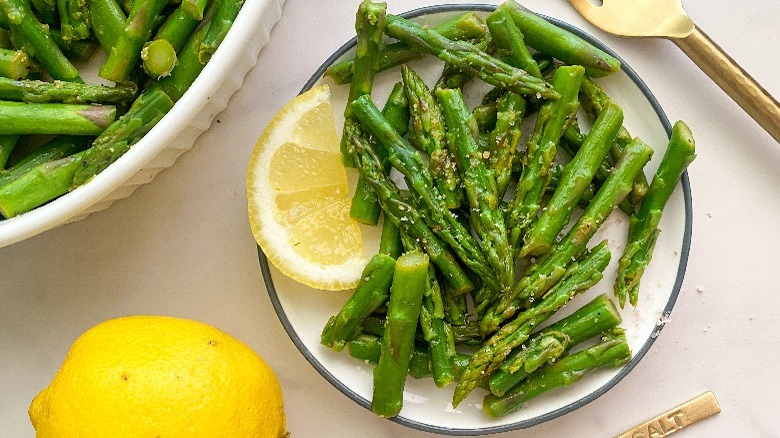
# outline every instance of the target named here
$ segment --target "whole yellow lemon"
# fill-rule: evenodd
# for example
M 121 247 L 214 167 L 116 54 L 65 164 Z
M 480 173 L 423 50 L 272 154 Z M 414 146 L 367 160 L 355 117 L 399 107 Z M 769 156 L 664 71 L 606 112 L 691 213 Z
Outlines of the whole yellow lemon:
M 251 437 L 276 438 L 285 436 L 286 429 L 281 388 L 272 370 L 260 357 L 244 344 L 214 327 L 191 320 L 157 316 L 130 316 L 106 321 L 90 329 L 76 340 L 50 385 L 34 398 L 28 412 L 38 437 L 113 437 L 161 437 L 225 437 L 234 438 Z

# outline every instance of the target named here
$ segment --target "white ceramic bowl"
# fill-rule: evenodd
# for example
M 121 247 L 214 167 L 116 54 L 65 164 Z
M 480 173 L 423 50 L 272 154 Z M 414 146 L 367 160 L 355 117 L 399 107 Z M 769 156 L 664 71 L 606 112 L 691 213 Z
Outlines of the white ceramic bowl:
M 271 29 L 280 17 L 283 0 L 246 0 L 238 17 L 222 44 L 192 86 L 160 122 L 124 155 L 88 183 L 53 201 L 29 212 L 7 220 L 0 220 L 0 247 L 12 244 L 66 223 L 82 219 L 92 213 L 108 208 L 114 201 L 129 196 L 139 186 L 149 182 L 162 170 L 172 165 L 181 154 L 191 148 L 198 136 L 209 127 L 214 117 L 225 108 L 231 95 L 240 88 L 247 73 L 255 64 L 260 50 L 269 41 Z
M 434 433 L 452 435 L 479 435 L 529 427 L 558 417 L 585 405 L 608 391 L 633 369 L 649 349 L 669 316 L 682 284 L 690 244 L 692 213 L 690 187 L 685 173 L 681 183 L 669 201 L 660 224 L 661 232 L 652 260 L 642 279 L 639 306 L 635 309 L 628 307 L 621 312 L 628 342 L 633 354 L 632 360 L 623 367 L 595 371 L 571 387 L 559 388 L 532 400 L 523 409 L 501 418 L 490 418 L 481 411 L 483 390 L 477 389 L 455 409 L 451 405 L 453 385 L 443 389 L 436 388 L 431 379 L 407 379 L 404 391 L 404 405 L 400 415 L 391 420 L 410 427 Z M 260 261 L 266 286 L 279 318 L 296 346 L 317 371 L 335 387 L 362 407 L 369 408 L 372 395 L 372 366 L 353 359 L 346 351 L 335 352 L 320 345 L 320 333 L 328 318 L 338 312 L 352 291 L 339 293 L 316 291 L 290 280 L 270 265 L 260 249 Z M 666 116 L 651 92 L 631 68 L 624 63 L 621 71 L 598 81 L 621 106 L 626 117 L 624 123 L 628 130 L 655 148 L 655 154 L 645 170 L 649 177 L 654 173 L 667 145 L 671 128 Z M 606 238 L 613 256 L 602 280 L 590 290 L 574 299 L 556 318 L 569 314 L 601 293 L 612 294 L 617 262 L 625 244 L 628 220 L 621 211 L 612 214 L 590 243 L 589 247 Z M 424 24 L 434 25 L 468 10 L 475 10 L 486 16 L 493 7 L 488 5 L 445 5 L 420 9 L 403 15 Z M 330 83 L 337 124 L 348 94 L 348 86 L 338 86 L 321 76 L 326 66 L 354 53 L 354 40 L 347 43 L 325 62 L 305 86 L 305 90 L 318 83 Z M 401 78 L 397 70 L 377 75 L 373 96 L 376 102 L 383 103 L 392 85 Z M 430 85 L 442 67 L 438 61 L 430 57 L 412 65 Z M 603 50 L 615 54 L 592 37 L 570 25 L 551 19 L 556 24 L 586 39 Z M 376 248 L 379 233 L 364 228 L 368 255 Z

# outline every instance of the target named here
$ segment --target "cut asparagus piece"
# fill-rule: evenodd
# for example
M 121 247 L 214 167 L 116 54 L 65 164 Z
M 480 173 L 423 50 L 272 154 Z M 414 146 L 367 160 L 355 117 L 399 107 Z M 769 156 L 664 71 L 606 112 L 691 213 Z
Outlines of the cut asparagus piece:
M 0 77 L 0 99 L 23 102 L 36 103 L 57 103 L 80 104 L 88 103 L 103 104 L 120 104 L 133 99 L 137 91 L 136 87 L 132 84 L 113 87 L 98 85 L 59 81 L 50 82 L 33 80 L 14 80 Z
M 615 293 L 619 300 L 620 306 L 624 307 L 627 295 L 632 306 L 637 306 L 640 280 L 651 259 L 653 250 L 660 231 L 658 227 L 664 208 L 686 168 L 695 158 L 695 144 L 691 131 L 683 121 L 677 121 L 674 126 L 668 147 L 653 178 L 648 191 L 638 211 L 631 217 L 627 244 L 619 261 L 617 278 L 614 288 Z
M 145 43 L 141 52 L 141 57 L 143 68 L 148 75 L 155 79 L 169 76 L 178 62 L 175 48 L 166 39 L 155 39 L 155 40 Z
M 222 42 L 236 19 L 245 0 L 214 0 L 216 1 L 209 31 L 202 41 L 199 51 L 199 58 L 202 64 L 206 63 L 211 59 L 217 48 Z
M 71 41 L 87 39 L 90 37 L 90 32 L 91 26 L 89 9 L 86 0 L 58 0 L 56 1 L 60 19 L 60 28 L 64 41 Z
M 510 92 L 505 94 L 497 101 L 496 114 L 496 122 L 494 128 L 490 133 L 488 145 L 490 167 L 495 174 L 496 182 L 497 198 L 502 199 L 509 185 L 512 174 L 512 164 L 521 135 L 521 124 L 526 108 L 526 101 L 520 95 Z
M 20 160 L 7 170 L 0 172 L 0 186 L 3 186 L 20 177 L 37 166 L 47 162 L 58 160 L 84 150 L 91 144 L 91 137 L 81 136 L 56 136 L 52 140 L 37 148 L 27 156 Z
M 471 11 L 432 28 L 448 39 L 459 40 L 473 38 L 485 33 L 487 29 L 482 19 Z M 404 42 L 397 42 L 381 46 L 379 50 L 377 71 L 382 71 L 423 57 L 423 55 Z M 345 84 L 351 81 L 354 58 L 331 65 L 326 70 L 324 74 L 338 84 Z
M 124 28 L 127 18 L 116 0 L 89 0 L 89 10 L 94 34 L 103 48 L 108 53 L 115 44 L 121 33 L 124 32 Z
M 496 10 L 506 10 L 525 37 L 525 42 L 534 49 L 552 56 L 570 65 L 580 65 L 585 67 L 587 75 L 593 77 L 600 77 L 618 71 L 620 67 L 620 61 L 614 57 L 606 53 L 574 34 L 551 23 L 512 0 L 507 0 L 499 6 Z
M 388 14 L 387 18 L 386 33 L 390 36 L 411 44 L 418 49 L 435 55 L 443 61 L 454 65 L 459 69 L 495 86 L 501 87 L 522 94 L 538 95 L 546 99 L 556 99 L 560 96 L 548 83 L 525 72 L 494 58 L 471 44 L 450 40 L 431 30 L 398 16 Z
M 532 56 L 525 43 L 524 36 L 513 21 L 511 16 L 506 9 L 499 8 L 487 17 L 486 21 L 495 42 L 498 47 L 509 52 L 509 56 L 510 64 L 525 71 L 538 78 L 542 78 L 542 74 L 538 65 Z
M 28 103 L 5 101 L 0 101 L 0 135 L 15 134 L 47 134 L 96 135 L 100 134 L 116 119 L 116 107 L 107 105 L 63 104 L 57 103 Z
M 403 254 L 396 262 L 389 301 L 387 317 L 379 362 L 374 371 L 374 387 L 371 408 L 374 413 L 383 417 L 394 417 L 400 412 L 403 402 L 403 390 L 413 349 L 415 333 L 421 309 L 423 296 L 425 292 L 428 269 L 428 256 L 417 252 Z

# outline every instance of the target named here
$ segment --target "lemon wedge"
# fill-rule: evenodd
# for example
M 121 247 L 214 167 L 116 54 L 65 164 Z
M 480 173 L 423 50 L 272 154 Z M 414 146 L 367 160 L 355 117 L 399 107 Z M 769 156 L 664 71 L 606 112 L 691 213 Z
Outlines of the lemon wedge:
M 350 203 L 346 171 L 342 164 L 328 85 L 323 85 L 311 89 L 288 102 L 272 119 L 258 140 L 249 160 L 247 176 L 248 214 L 253 235 L 267 257 L 282 273 L 299 282 L 317 289 L 328 290 L 342 290 L 356 287 L 366 262 L 360 228 L 349 214 Z

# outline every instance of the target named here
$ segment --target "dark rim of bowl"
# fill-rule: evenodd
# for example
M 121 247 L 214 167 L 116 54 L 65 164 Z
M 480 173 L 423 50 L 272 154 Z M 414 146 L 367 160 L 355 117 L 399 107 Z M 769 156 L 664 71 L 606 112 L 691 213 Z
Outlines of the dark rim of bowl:
M 499 426 L 474 429 L 450 428 L 429 425 L 400 416 L 394 417 L 389 420 L 409 427 L 427 432 L 457 436 L 471 436 L 497 433 L 527 428 L 549 421 L 580 408 L 604 394 L 618 383 L 637 365 L 647 352 L 663 328 L 663 324 L 657 324 L 655 329 L 640 350 L 636 352 L 630 362 L 615 376 L 600 388 L 584 397 L 558 409 L 536 417 L 514 423 Z M 361 406 L 369 410 L 371 402 L 356 393 L 336 378 L 323 366 L 305 346 L 288 319 L 279 298 L 272 280 L 268 260 L 258 245 L 258 253 L 264 281 L 274 308 L 284 328 L 293 342 L 301 353 L 324 378 L 337 389 Z M 600 49 L 620 60 L 622 69 L 632 80 L 643 93 L 655 111 L 669 137 L 671 134 L 671 126 L 666 115 L 658 102 L 642 79 L 615 53 L 601 42 L 578 28 L 554 18 L 540 15 L 550 22 L 583 38 Z M 685 227 L 677 275 L 670 297 L 663 311 L 663 316 L 668 316 L 672 310 L 680 291 L 686 269 L 692 233 L 692 202 L 689 178 L 686 170 L 681 179 L 685 209 Z M 483 4 L 443 4 L 416 9 L 398 15 L 407 18 L 415 18 L 420 16 L 443 12 L 474 11 L 492 12 L 496 6 Z M 308 90 L 321 78 L 326 68 L 355 46 L 356 38 L 353 38 L 343 45 L 324 62 L 304 86 L 301 92 Z

